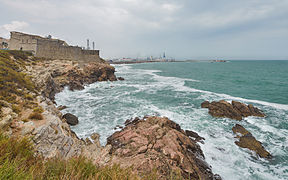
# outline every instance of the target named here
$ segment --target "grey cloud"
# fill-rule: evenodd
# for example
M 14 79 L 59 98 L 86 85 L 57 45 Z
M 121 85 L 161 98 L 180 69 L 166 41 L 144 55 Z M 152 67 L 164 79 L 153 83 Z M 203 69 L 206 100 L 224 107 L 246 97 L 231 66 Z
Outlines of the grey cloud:
M 222 0 L 103 0 L 64 0 L 60 1 L 52 0 L 37 1 L 33 0 L 0 0 L 0 9 L 9 16 L 4 20 L 0 19 L 0 25 L 9 24 L 13 21 L 22 21 L 31 24 L 22 30 L 29 32 L 44 35 L 51 34 L 57 37 L 62 38 L 73 44 L 85 45 L 85 39 L 89 38 L 96 41 L 96 46 L 101 49 L 102 56 L 106 57 L 125 56 L 136 56 L 140 54 L 144 56 L 158 55 L 164 51 L 169 55 L 178 58 L 212 58 L 216 57 L 223 58 L 258 58 L 262 59 L 277 58 L 288 58 L 287 52 L 283 51 L 282 45 L 288 40 L 288 2 L 284 0 L 244 0 L 240 1 Z M 270 49 L 271 56 L 260 49 Z M 245 49 L 254 49 L 254 51 L 245 52 Z

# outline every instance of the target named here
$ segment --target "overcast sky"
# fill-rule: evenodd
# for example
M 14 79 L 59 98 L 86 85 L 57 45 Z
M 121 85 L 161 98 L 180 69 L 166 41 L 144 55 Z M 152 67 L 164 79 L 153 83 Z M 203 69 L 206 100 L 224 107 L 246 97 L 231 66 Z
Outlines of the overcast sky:
M 96 48 L 101 50 L 101 56 L 105 58 L 124 57 L 160 56 L 165 51 L 167 56 L 181 59 L 288 59 L 288 0 L 0 0 L 0 36 L 9 38 L 9 31 L 15 30 L 45 36 L 50 34 L 54 37 L 62 39 L 72 45 L 86 46 L 86 38 L 96 42 Z

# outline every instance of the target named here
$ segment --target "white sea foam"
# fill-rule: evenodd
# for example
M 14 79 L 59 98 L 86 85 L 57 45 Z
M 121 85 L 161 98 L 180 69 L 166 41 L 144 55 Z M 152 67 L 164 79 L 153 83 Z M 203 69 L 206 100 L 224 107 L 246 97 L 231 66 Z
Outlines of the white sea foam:
M 207 161 L 212 167 L 213 172 L 221 175 L 223 179 L 231 180 L 251 179 L 283 179 L 288 178 L 288 173 L 285 166 L 278 163 L 272 164 L 268 161 L 261 159 L 256 159 L 252 152 L 246 149 L 242 149 L 235 145 L 235 139 L 231 129 L 236 122 L 227 118 L 214 119 L 207 113 L 207 109 L 203 109 L 193 103 L 194 101 L 201 102 L 204 100 L 218 100 L 223 99 L 230 100 L 238 100 L 243 102 L 256 104 L 269 113 L 270 117 L 264 118 L 249 117 L 238 123 L 242 124 L 246 128 L 259 140 L 264 143 L 265 148 L 275 157 L 282 156 L 287 156 L 288 150 L 287 143 L 288 131 L 277 127 L 283 120 L 288 118 L 286 110 L 288 110 L 288 105 L 273 103 L 230 96 L 230 95 L 211 92 L 192 88 L 185 85 L 187 81 L 198 83 L 198 80 L 173 77 L 166 77 L 158 74 L 162 71 L 156 70 L 133 69 L 133 65 L 116 65 L 117 75 L 125 78 L 125 81 L 109 82 L 100 82 L 86 86 L 84 90 L 71 92 L 67 88 L 61 93 L 56 95 L 56 100 L 59 105 L 66 105 L 70 107 L 63 112 L 72 112 L 79 117 L 80 123 L 72 128 L 82 139 L 97 131 L 101 136 L 100 140 L 102 145 L 106 143 L 106 138 L 114 132 L 113 128 L 117 125 L 122 125 L 125 120 L 136 116 L 153 115 L 165 116 L 178 123 L 184 129 L 188 129 L 196 131 L 199 135 L 205 138 L 205 144 L 200 144 Z M 176 99 L 182 99 L 177 103 L 167 104 L 164 97 L 171 98 L 171 96 Z M 173 92 L 167 95 L 158 93 L 163 90 Z M 282 116 L 282 120 L 278 119 Z
M 185 86 L 185 81 L 191 81 L 200 82 L 197 80 L 189 79 L 174 77 L 167 77 L 158 75 L 151 71 L 151 72 L 155 80 L 162 83 L 168 84 L 176 89 L 173 90 L 177 91 L 194 92 L 205 93 L 201 96 L 203 97 L 206 96 L 214 96 L 213 99 L 217 96 L 223 99 L 236 100 L 244 102 L 259 104 L 272 107 L 277 109 L 288 110 L 288 105 L 284 104 L 273 103 L 259 100 L 254 100 L 231 96 L 223 93 L 216 93 L 208 91 L 202 90 L 197 89 Z M 212 98 L 207 98 L 210 99 Z

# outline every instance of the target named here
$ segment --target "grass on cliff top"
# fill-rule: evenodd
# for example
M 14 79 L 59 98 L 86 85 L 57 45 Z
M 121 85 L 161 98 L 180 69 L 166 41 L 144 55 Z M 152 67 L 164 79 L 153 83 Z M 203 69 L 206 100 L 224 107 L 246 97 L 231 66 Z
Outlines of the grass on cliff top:
M 130 171 L 132 169 L 122 169 L 119 165 L 115 165 L 111 167 L 99 167 L 95 166 L 92 162 L 82 157 L 68 159 L 70 160 L 53 159 L 46 161 L 38 157 L 35 157 L 34 153 L 34 149 L 30 141 L 26 138 L 18 139 L 14 138 L 10 138 L 4 135 L 0 131 L 0 179 L 3 180 L 9 179 L 13 180 L 36 179 L 68 179 L 80 180 L 85 179 L 121 180 L 140 179 Z
M 27 100 L 31 100 L 31 95 L 30 95 L 26 93 L 27 91 L 32 92 L 36 92 L 35 87 L 31 80 L 29 76 L 22 72 L 25 68 L 25 66 L 28 62 L 28 58 L 31 54 L 26 52 L 18 51 L 8 51 L 0 50 L 0 99 L 12 104 L 17 104 L 17 96 Z M 2 107 L 0 103 L 0 108 Z

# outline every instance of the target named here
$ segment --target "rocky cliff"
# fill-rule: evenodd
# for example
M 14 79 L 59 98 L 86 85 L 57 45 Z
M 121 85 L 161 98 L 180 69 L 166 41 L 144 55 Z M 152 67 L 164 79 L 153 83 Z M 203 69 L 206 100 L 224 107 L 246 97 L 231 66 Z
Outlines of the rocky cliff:
M 137 118 L 130 122 L 126 122 L 126 127 L 120 131 L 115 133 L 108 138 L 106 148 L 101 152 L 104 153 L 106 158 L 104 162 L 100 159 L 96 159 L 96 162 L 106 165 L 119 164 L 123 167 L 128 167 L 132 165 L 134 170 L 141 176 L 141 174 L 146 174 L 154 170 L 156 171 L 160 179 L 165 179 L 179 173 L 184 179 L 221 179 L 220 176 L 213 174 L 210 166 L 205 162 L 205 158 L 201 149 L 196 140 L 187 136 L 193 131 L 188 131 L 190 133 L 186 133 L 179 125 L 165 117 L 147 117 L 144 119 Z
M 5 68 L 1 69 L 1 75 L 0 102 L 0 123 L 3 131 L 10 136 L 27 136 L 31 138 L 36 150 L 36 154 L 46 158 L 57 158 L 67 159 L 82 156 L 92 160 L 96 164 L 102 166 L 118 164 L 122 167 L 133 167 L 134 172 L 140 177 L 145 177 L 145 174 L 150 173 L 155 170 L 158 177 L 164 179 L 179 176 L 186 179 L 221 179 L 218 175 L 213 174 L 210 166 L 206 164 L 204 155 L 196 141 L 204 140 L 194 132 L 190 131 L 183 131 L 180 126 L 167 118 L 153 117 L 148 117 L 145 119 L 137 119 L 127 123 L 125 128 L 109 137 L 106 147 L 101 147 L 99 141 L 99 135 L 95 133 L 91 135 L 91 139 L 79 139 L 76 135 L 70 128 L 62 114 L 53 102 L 55 94 L 59 92 L 66 86 L 73 90 L 83 89 L 85 84 L 108 80 L 112 81 L 116 80 L 114 67 L 104 63 L 91 63 L 81 66 L 75 62 L 62 60 L 47 60 L 39 59 L 22 52 L 0 52 L 1 63 L 5 64 Z M 18 91 L 11 91 L 16 88 Z M 11 95 L 13 99 L 9 98 Z
M 0 92 L 0 100 L 1 104 L 0 121 L 1 129 L 11 136 L 30 136 L 35 145 L 36 152 L 45 158 L 60 157 L 66 159 L 75 156 L 79 156 L 84 150 L 88 146 L 86 141 L 79 139 L 71 130 L 65 119 L 62 118 L 62 113 L 56 107 L 54 100 L 55 94 L 61 91 L 66 86 L 73 90 L 83 89 L 85 84 L 89 84 L 98 81 L 103 81 L 108 80 L 113 81 L 117 80 L 114 74 L 115 68 L 105 63 L 90 63 L 80 66 L 77 62 L 61 60 L 50 60 L 35 58 L 28 53 L 17 51 L 0 51 L 1 59 L 0 79 L 1 83 Z M 101 150 L 96 144 L 89 144 L 89 148 Z

